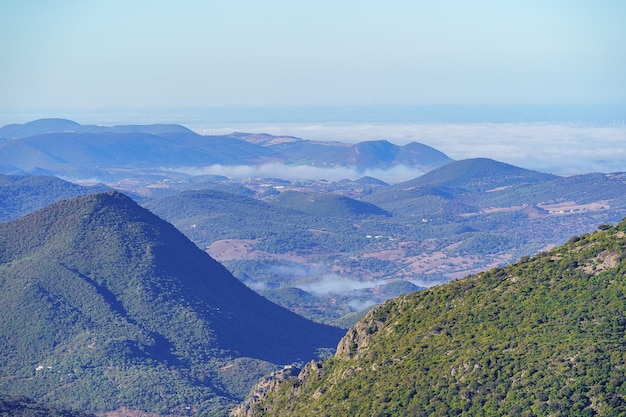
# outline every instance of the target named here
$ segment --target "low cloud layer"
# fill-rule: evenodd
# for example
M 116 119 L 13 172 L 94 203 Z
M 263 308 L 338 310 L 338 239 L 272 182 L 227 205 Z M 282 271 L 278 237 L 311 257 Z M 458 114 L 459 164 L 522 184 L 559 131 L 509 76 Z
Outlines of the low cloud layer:
M 278 135 L 291 135 L 307 139 L 353 142 L 386 139 L 400 146 L 410 142 L 419 142 L 436 148 L 456 160 L 480 157 L 486 157 L 525 168 L 561 175 L 570 175 L 594 172 L 609 172 L 626 171 L 626 126 L 622 120 L 616 120 L 614 124 L 598 125 L 573 121 L 569 123 L 460 123 L 452 124 L 430 123 L 338 123 L 310 124 L 297 123 L 255 124 L 200 129 L 203 134 L 222 134 L 238 130 L 268 133 Z
M 335 294 L 344 295 L 356 290 L 362 290 L 377 287 L 386 282 L 384 281 L 359 281 L 334 274 L 327 274 L 313 282 L 309 282 L 295 285 L 298 288 L 318 295 Z
M 328 180 L 356 179 L 366 176 L 374 177 L 390 183 L 405 181 L 419 176 L 423 174 L 422 170 L 409 168 L 402 164 L 387 170 L 374 169 L 372 170 L 358 171 L 354 168 L 343 167 L 329 168 L 324 168 L 308 166 L 297 166 L 272 163 L 261 165 L 240 165 L 236 166 L 218 165 L 213 165 L 201 167 L 181 167 L 174 170 L 189 175 L 219 175 L 231 178 L 278 178 L 308 180 L 315 180 L 319 179 Z

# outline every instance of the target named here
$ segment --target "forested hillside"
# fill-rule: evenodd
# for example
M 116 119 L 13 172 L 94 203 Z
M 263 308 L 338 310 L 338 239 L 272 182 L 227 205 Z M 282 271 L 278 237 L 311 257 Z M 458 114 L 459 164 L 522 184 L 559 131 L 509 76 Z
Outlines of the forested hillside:
M 310 360 L 334 348 L 345 331 L 311 322 L 268 301 L 248 288 L 171 225 L 141 207 L 128 197 L 116 191 L 65 200 L 0 226 L 0 392 L 15 396 L 27 396 L 47 406 L 69 406 L 92 412 L 112 411 L 121 408 L 164 414 L 185 414 L 187 409 L 203 415 L 223 415 L 228 407 L 243 399 L 251 385 L 261 376 L 280 366 Z
M 296 416 L 436 416 L 449 415 L 472 416 L 616 416 L 626 414 L 626 298 L 626 221 L 612 227 L 604 225 L 595 233 L 574 237 L 563 246 L 507 266 L 388 301 L 370 313 L 353 327 L 342 340 L 335 356 L 320 363 L 309 363 L 297 377 L 266 383 L 273 388 L 259 400 L 248 402 L 236 415 L 261 416 L 291 415 Z

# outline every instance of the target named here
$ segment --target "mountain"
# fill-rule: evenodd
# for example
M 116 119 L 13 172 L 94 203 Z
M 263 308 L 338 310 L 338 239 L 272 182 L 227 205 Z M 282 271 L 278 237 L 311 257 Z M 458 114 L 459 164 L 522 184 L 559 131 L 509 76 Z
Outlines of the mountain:
M 419 212 L 423 214 L 460 213 L 476 211 L 483 205 L 482 198 L 486 196 L 490 198 L 505 193 L 515 194 L 521 188 L 538 184 L 542 184 L 561 178 L 556 176 L 522 168 L 485 158 L 477 158 L 452 162 L 428 172 L 421 176 L 414 179 L 375 190 L 371 195 L 363 198 L 368 201 L 379 205 L 385 209 L 398 212 Z M 475 198 L 479 195 L 480 199 Z
M 52 132 L 75 131 L 81 128 L 81 124 L 65 119 L 51 118 L 49 119 L 41 119 L 22 124 L 11 124 L 0 127 L 0 138 L 16 138 L 37 135 Z
M 451 162 L 414 179 L 390 186 L 380 191 L 382 195 L 406 191 L 408 195 L 418 193 L 421 189 L 429 187 L 435 189 L 445 190 L 452 195 L 467 193 L 488 192 L 498 189 L 522 185 L 542 183 L 559 178 L 553 175 L 529 170 L 486 158 L 475 158 Z
M 386 141 L 377 141 L 348 144 L 337 142 L 310 141 L 292 137 L 257 134 L 234 133 L 220 136 L 202 136 L 180 125 L 167 124 L 106 126 L 82 125 L 66 119 L 42 119 L 23 124 L 11 124 L 0 128 L 0 170 L 4 173 L 36 173 L 77 179 L 90 178 L 109 178 L 113 181 L 126 174 L 128 169 L 153 172 L 202 172 L 202 168 L 215 165 L 238 166 L 253 166 L 273 163 L 298 166 L 335 167 L 350 167 L 362 171 L 389 168 L 400 165 L 423 171 L 427 171 L 451 161 L 447 156 L 433 148 L 415 143 L 399 147 Z
M 486 158 L 475 158 L 452 162 L 415 179 L 404 183 L 404 186 L 411 186 L 418 187 L 423 185 L 448 187 L 454 189 L 462 189 L 473 192 L 492 190 L 499 187 L 507 187 L 515 185 L 542 182 L 557 178 L 553 175 L 525 169 L 501 162 Z
M 366 141 L 353 144 L 325 141 L 310 141 L 288 136 L 276 136 L 261 134 L 234 133 L 232 136 L 242 140 L 261 145 L 274 150 L 281 155 L 285 163 L 292 164 L 303 164 L 317 166 L 334 166 L 353 167 L 361 172 L 374 169 L 387 169 L 393 166 L 402 165 L 409 167 L 419 167 L 425 172 L 454 161 L 443 153 L 429 146 L 414 142 L 401 146 L 395 145 L 386 140 Z
M 83 125 L 67 119 L 49 118 L 51 119 L 41 119 L 22 124 L 12 124 L 4 126 L 0 128 L 0 138 L 10 138 L 12 139 L 52 133 L 68 132 L 77 133 L 145 133 L 157 135 L 181 135 L 196 136 L 197 134 L 183 126 L 174 124 L 129 125 L 109 126 Z
M 185 191 L 161 198 L 145 201 L 143 206 L 170 222 L 192 239 L 199 247 L 205 247 L 217 240 L 224 239 L 256 239 L 268 233 L 276 233 L 281 223 L 288 219 L 298 222 L 302 222 L 302 215 L 290 210 L 272 206 L 268 203 L 249 196 L 240 195 L 213 189 L 186 190 Z
M 0 175 L 0 222 L 4 222 L 16 219 L 60 200 L 67 199 L 72 197 L 106 191 L 108 187 L 102 185 L 88 186 L 90 187 L 82 186 L 65 181 L 55 177 L 47 176 L 25 175 Z
M 603 225 L 594 233 L 573 237 L 565 245 L 510 265 L 388 301 L 369 313 L 346 334 L 333 357 L 320 363 L 311 361 L 296 377 L 283 374 L 263 382 L 264 389 L 233 414 L 240 416 L 288 415 L 307 416 L 329 415 L 338 416 L 371 415 L 425 416 L 438 415 L 481 416 L 511 415 L 558 416 L 624 415 L 626 411 L 626 381 L 623 370 L 626 365 L 626 277 L 626 225 L 625 221 L 615 226 Z
M 330 193 L 309 193 L 293 191 L 287 191 L 280 194 L 274 201 L 274 205 L 299 211 L 306 213 L 324 216 L 390 216 L 390 213 L 370 203 L 360 201 L 347 197 Z
M 344 332 L 340 329 L 313 323 L 270 302 L 249 289 L 172 226 L 117 191 L 76 197 L 56 203 L 12 222 L 0 225 L 0 392 L 15 396 L 26 396 L 52 406 L 73 405 L 87 411 L 111 411 L 122 407 L 148 412 L 182 414 L 187 407 L 198 413 L 221 415 L 232 403 L 240 401 L 254 381 L 277 366 L 310 360 L 335 345 Z
M 155 134 L 141 131 L 127 132 L 106 131 L 102 132 L 53 132 L 9 140 L 0 143 L 0 150 L 3 156 L 0 162 L 28 172 L 43 170 L 59 176 L 75 178 L 86 178 L 108 169 L 132 168 L 143 170 L 206 166 L 216 164 L 249 164 L 251 159 L 259 158 L 270 154 L 265 149 L 242 141 L 222 136 L 204 137 L 196 134 L 190 135 Z
M 457 161 L 431 171 L 417 178 L 404 182 L 377 189 L 361 198 L 395 214 L 454 217 L 459 216 L 481 215 L 486 213 L 505 212 L 511 213 L 528 211 L 527 206 L 535 206 L 546 214 L 562 211 L 570 213 L 596 210 L 600 207 L 620 210 L 626 203 L 626 173 L 592 173 L 567 177 L 561 177 L 529 170 L 484 158 L 467 160 Z M 620 220 L 623 215 L 613 220 Z
M 330 162 L 334 162 L 341 165 L 354 166 L 361 171 L 369 170 L 373 167 L 381 169 L 390 168 L 395 165 L 416 166 L 423 167 L 425 171 L 444 165 L 453 161 L 441 152 L 433 148 L 426 145 L 413 142 L 403 146 L 397 146 L 385 140 L 378 141 L 368 141 L 355 144 L 349 147 L 343 148 L 329 159 Z

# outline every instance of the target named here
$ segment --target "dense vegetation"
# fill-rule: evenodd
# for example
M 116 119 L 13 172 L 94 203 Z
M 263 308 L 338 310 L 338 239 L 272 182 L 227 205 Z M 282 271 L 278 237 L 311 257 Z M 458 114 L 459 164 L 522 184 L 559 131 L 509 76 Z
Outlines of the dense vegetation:
M 299 376 L 278 384 L 262 401 L 248 404 L 247 415 L 350 416 L 450 416 L 559 416 L 626 415 L 626 299 L 626 221 L 614 227 L 603 225 L 599 231 L 570 239 L 567 244 L 532 258 L 526 257 L 517 263 L 389 301 L 373 311 L 348 332 L 334 357 L 319 364 L 309 364 Z
M 50 176 L 26 175 L 0 175 L 0 222 L 5 222 L 16 219 L 60 200 L 82 195 L 105 191 L 108 188 L 102 185 L 90 187 L 81 186 Z
M 86 414 L 81 412 L 59 409 L 40 405 L 29 399 L 24 397 L 16 398 L 0 398 L 0 416 L 13 417 L 96 417 L 92 414 Z
M 110 411 L 122 406 L 149 412 L 183 414 L 188 407 L 198 413 L 221 415 L 232 404 L 242 399 L 255 380 L 279 366 L 308 360 L 335 346 L 344 331 L 313 323 L 267 301 L 249 289 L 174 228 L 120 193 L 110 192 L 62 201 L 0 227 L 0 392 L 18 396 L 23 395 L 50 405 L 69 405 L 90 411 Z
M 390 216 L 390 213 L 370 203 L 367 203 L 331 193 L 307 193 L 292 191 L 287 191 L 282 193 L 275 199 L 274 204 L 279 207 L 285 207 L 311 214 L 323 216 L 336 216 L 340 217 L 353 216 Z

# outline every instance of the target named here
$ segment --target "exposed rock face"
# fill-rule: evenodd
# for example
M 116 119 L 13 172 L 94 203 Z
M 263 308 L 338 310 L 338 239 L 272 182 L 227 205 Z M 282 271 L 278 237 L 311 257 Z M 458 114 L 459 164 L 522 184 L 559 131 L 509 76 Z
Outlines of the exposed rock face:
M 276 389 L 281 382 L 292 379 L 297 380 L 296 384 L 302 383 L 308 377 L 313 369 L 317 370 L 322 368 L 315 361 L 311 361 L 302 369 L 295 366 L 288 366 L 271 374 L 256 384 L 252 389 L 248 399 L 230 412 L 230 417 L 252 417 L 258 415 L 259 411 L 264 413 L 270 410 L 260 408 L 261 404 L 268 394 L 270 392 Z
M 256 384 L 247 400 L 231 411 L 230 417 L 252 417 L 271 414 L 271 409 L 265 406 L 267 397 L 277 390 L 286 381 L 290 381 L 290 393 L 294 398 L 300 396 L 299 387 L 314 378 L 321 379 L 324 372 L 324 362 L 309 361 L 302 369 L 291 366 L 275 372 Z M 343 360 L 355 359 L 365 354 L 369 343 L 372 338 L 383 326 L 384 322 L 373 319 L 372 314 L 368 313 L 366 317 L 351 328 L 345 336 L 340 340 L 334 357 Z M 319 391 L 313 394 L 314 399 L 322 393 Z
M 340 341 L 337 350 L 336 357 L 340 359 L 354 359 L 364 354 L 367 350 L 367 346 L 373 335 L 379 331 L 383 325 L 382 321 L 372 320 L 370 312 L 363 320 L 355 324 Z

